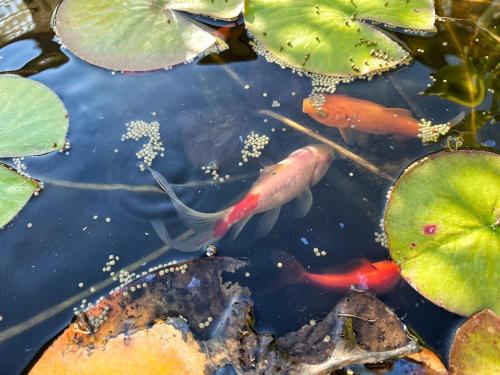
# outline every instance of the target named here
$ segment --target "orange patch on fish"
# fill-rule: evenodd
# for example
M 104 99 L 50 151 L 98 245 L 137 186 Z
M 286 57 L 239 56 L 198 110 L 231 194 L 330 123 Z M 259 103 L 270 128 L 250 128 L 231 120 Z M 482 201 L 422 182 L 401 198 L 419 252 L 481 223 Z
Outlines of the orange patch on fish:
M 213 233 L 213 237 L 222 237 L 229 229 L 232 225 L 241 220 L 251 215 L 257 206 L 259 201 L 259 194 L 248 194 L 247 196 L 233 206 L 230 211 L 228 215 L 219 221 L 215 226 Z

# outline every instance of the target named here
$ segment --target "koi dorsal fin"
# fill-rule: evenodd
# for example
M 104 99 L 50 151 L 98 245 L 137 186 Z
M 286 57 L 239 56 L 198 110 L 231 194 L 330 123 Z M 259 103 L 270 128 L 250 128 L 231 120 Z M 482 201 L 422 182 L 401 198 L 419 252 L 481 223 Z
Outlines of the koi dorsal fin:
M 357 258 L 344 263 L 327 268 L 321 273 L 326 274 L 330 273 L 339 274 L 345 274 L 355 272 L 365 273 L 377 271 L 377 268 L 371 263 L 367 260 L 363 258 Z

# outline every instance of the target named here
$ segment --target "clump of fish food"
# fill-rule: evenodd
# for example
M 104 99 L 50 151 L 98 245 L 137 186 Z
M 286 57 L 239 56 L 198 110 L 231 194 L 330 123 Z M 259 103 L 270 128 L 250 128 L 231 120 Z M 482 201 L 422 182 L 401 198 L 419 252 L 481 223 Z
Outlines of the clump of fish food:
M 163 158 L 165 149 L 161 140 L 160 131 L 160 124 L 156 120 L 150 123 L 140 120 L 138 121 L 132 121 L 126 124 L 127 132 L 121 136 L 121 141 L 129 140 L 131 139 L 137 141 L 143 138 L 149 138 L 149 142 L 143 145 L 143 147 L 136 154 L 137 159 L 142 160 L 139 166 L 140 171 L 145 171 L 146 168 L 151 166 L 153 161 L 159 154 Z
M 249 161 L 249 158 L 253 158 L 258 159 L 261 155 L 265 147 L 269 144 L 270 138 L 266 135 L 260 135 L 252 130 L 251 133 L 247 135 L 243 143 L 243 149 L 241 150 L 242 162 L 238 163 L 241 166 Z
M 206 165 L 202 166 L 201 168 L 205 173 L 206 174 L 210 174 L 212 178 L 215 182 L 223 182 L 231 177 L 230 176 L 230 175 L 221 176 L 220 174 L 221 172 L 221 168 L 219 164 L 215 161 L 213 161 Z
M 419 125 L 420 132 L 417 136 L 421 139 L 423 144 L 437 142 L 440 136 L 447 134 L 450 130 L 452 125 L 450 122 L 443 124 L 439 124 L 435 125 L 429 120 L 421 119 Z

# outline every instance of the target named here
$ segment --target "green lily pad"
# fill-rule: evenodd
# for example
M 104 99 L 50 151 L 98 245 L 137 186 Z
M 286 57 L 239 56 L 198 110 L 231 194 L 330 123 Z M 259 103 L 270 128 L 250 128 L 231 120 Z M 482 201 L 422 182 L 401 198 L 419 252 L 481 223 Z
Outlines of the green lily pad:
M 38 181 L 26 178 L 10 168 L 0 163 L 0 229 L 10 222 L 19 212 L 24 207 L 35 191 L 39 189 Z
M 466 316 L 488 308 L 500 313 L 500 232 L 500 156 L 492 152 L 462 150 L 453 152 L 440 152 L 419 160 L 404 172 L 394 186 L 387 203 L 384 220 L 387 243 L 393 259 L 400 265 L 402 275 L 414 288 L 431 301 L 453 312 Z
M 0 158 L 39 155 L 54 151 L 63 148 L 68 128 L 68 116 L 64 105 L 54 92 L 42 84 L 35 81 L 17 76 L 0 76 Z
M 218 39 L 187 18 L 181 11 L 223 19 L 234 19 L 242 12 L 243 0 L 109 0 L 64 0 L 57 11 L 55 21 L 56 32 L 64 45 L 81 58 L 88 62 L 108 69 L 130 71 L 144 71 L 165 68 L 190 60 L 214 45 Z
M 500 373 L 500 318 L 493 312 L 489 310 L 485 310 L 473 316 L 469 319 L 458 329 L 453 342 L 450 354 L 450 375 L 467 375 L 471 374 L 492 375 L 496 375 Z
M 332 76 L 351 77 L 386 70 L 397 65 L 409 57 L 409 53 L 374 25 L 374 23 L 414 30 L 428 31 L 434 29 L 435 14 L 432 0 L 275 0 L 247 0 L 245 8 L 245 23 L 254 36 L 278 59 L 293 67 L 309 72 Z

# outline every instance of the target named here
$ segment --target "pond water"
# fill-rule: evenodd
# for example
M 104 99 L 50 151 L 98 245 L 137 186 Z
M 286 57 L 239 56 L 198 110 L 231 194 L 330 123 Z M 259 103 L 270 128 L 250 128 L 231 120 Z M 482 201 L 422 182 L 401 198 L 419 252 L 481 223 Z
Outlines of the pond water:
M 139 270 L 175 259 L 185 259 L 203 254 L 163 250 L 163 244 L 152 228 L 151 220 L 161 218 L 175 236 L 185 230 L 168 197 L 158 190 L 149 172 L 140 172 L 135 154 L 145 142 L 121 141 L 128 122 L 135 120 L 158 121 L 165 152 L 152 166 L 166 177 L 184 203 L 200 211 L 213 212 L 227 207 L 248 190 L 257 177 L 262 161 L 252 160 L 240 167 L 242 141 L 252 130 L 271 138 L 261 158 L 276 163 L 298 148 L 317 142 L 272 118 L 258 114 L 263 109 L 276 111 L 344 146 L 342 138 L 336 129 L 324 127 L 302 112 L 302 101 L 311 92 L 310 80 L 290 73 L 254 54 L 241 27 L 234 29 L 227 40 L 231 48 L 217 59 L 210 56 L 170 70 L 141 73 L 114 73 L 84 62 L 54 42 L 47 23 L 52 5 L 50 1 L 25 1 L 30 6 L 38 5 L 31 18 L 24 11 L 17 27 L 18 35 L 8 30 L 7 15 L 24 6 L 21 1 L 0 1 L 0 71 L 20 74 L 42 82 L 55 91 L 64 102 L 70 115 L 69 139 L 72 146 L 69 152 L 24 159 L 29 174 L 45 182 L 45 188 L 0 235 L 0 353 L 2 374 L 20 373 L 44 345 L 69 323 L 82 298 L 93 301 L 111 289 L 109 273 L 102 270 L 111 254 L 120 258 L 115 270 L 136 263 Z M 284 334 L 314 319 L 321 320 L 342 295 L 301 283 L 277 288 L 278 276 L 270 254 L 281 249 L 293 255 L 315 273 L 359 257 L 373 261 L 388 259 L 388 251 L 374 241 L 390 183 L 346 159 L 336 158 L 323 179 L 312 190 L 315 201 L 309 214 L 300 220 L 292 216 L 293 203 L 285 206 L 274 229 L 264 238 L 256 238 L 253 219 L 236 240 L 225 238 L 217 243 L 218 254 L 243 259 L 250 263 L 233 277 L 254 291 L 256 330 Z M 337 87 L 340 93 L 373 101 L 389 107 L 410 109 L 416 117 L 442 124 L 465 110 L 467 123 L 461 129 L 466 146 L 498 145 L 497 116 L 498 97 L 487 91 L 481 103 L 472 108 L 464 105 L 471 92 L 453 75 L 448 98 L 421 94 L 432 82 L 429 75 L 449 65 L 465 64 L 465 71 L 484 79 L 493 72 L 478 62 L 486 55 L 498 63 L 498 37 L 491 25 L 478 26 L 478 20 L 488 7 L 488 2 L 465 1 L 467 12 L 452 2 L 440 2 L 438 14 L 470 20 L 447 20 L 437 24 L 439 32 L 433 37 L 421 38 L 398 35 L 417 57 L 412 66 L 377 77 L 371 82 L 359 81 Z M 443 357 L 447 356 L 452 335 L 462 318 L 432 304 L 403 281 L 393 290 L 380 298 Z M 396 179 L 402 169 L 417 158 L 447 147 L 446 136 L 441 142 L 423 147 L 419 140 L 399 141 L 389 136 L 368 136 L 346 147 Z M 229 179 L 223 183 L 212 183 L 201 167 L 215 160 Z M 325 256 L 315 256 L 314 247 L 327 251 Z M 493 116 L 481 126 L 485 111 Z

